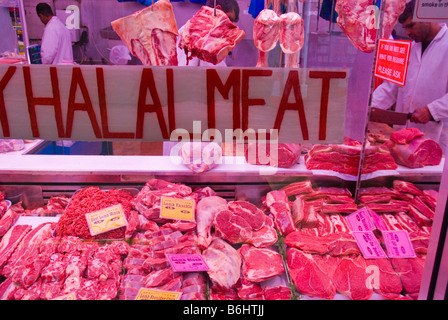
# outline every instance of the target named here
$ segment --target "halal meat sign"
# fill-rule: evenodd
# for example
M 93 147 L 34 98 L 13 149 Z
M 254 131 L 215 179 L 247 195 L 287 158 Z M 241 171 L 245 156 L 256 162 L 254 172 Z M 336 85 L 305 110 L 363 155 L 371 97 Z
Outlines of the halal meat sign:
M 411 45 L 411 41 L 384 39 L 379 39 L 376 61 L 375 72 L 375 76 L 382 79 L 395 83 L 401 86 L 405 86 Z

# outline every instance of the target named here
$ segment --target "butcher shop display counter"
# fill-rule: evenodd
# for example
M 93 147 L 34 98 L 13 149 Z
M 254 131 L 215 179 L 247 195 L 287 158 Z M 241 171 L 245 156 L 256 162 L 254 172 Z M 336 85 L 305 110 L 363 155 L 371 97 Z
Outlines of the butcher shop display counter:
M 186 19 L 182 10 L 192 3 L 159 0 L 153 4 L 108 3 L 115 11 L 104 10 L 100 36 L 122 43 L 139 65 L 106 65 L 0 65 L 0 139 L 29 139 L 35 141 L 18 152 L 0 154 L 0 300 L 231 300 L 435 300 L 446 295 L 446 202 L 448 195 L 448 168 L 440 145 L 415 128 L 393 128 L 392 124 L 372 121 L 370 104 L 376 79 L 373 68 L 379 37 L 389 38 L 406 1 L 383 1 L 379 8 L 365 0 L 352 9 L 345 1 L 331 2 L 328 33 L 318 30 L 322 20 L 321 1 L 292 2 L 266 1 L 264 8 L 255 14 L 241 10 L 241 22 L 221 7 L 201 6 Z M 149 155 L 109 153 L 105 155 L 35 154 L 54 141 L 67 141 L 111 146 L 115 143 L 164 142 L 163 153 Z M 245 46 L 255 63 L 225 67 L 220 63 L 236 61 L 235 55 Z M 381 16 L 382 25 L 376 28 L 365 14 L 370 11 Z M 195 68 L 179 64 L 183 57 L 189 64 L 198 59 L 209 64 Z M 353 28 L 362 16 L 362 38 Z M 97 7 L 85 4 L 81 9 Z
M 354 180 L 306 169 L 304 155 L 297 158 L 298 163 L 286 169 L 247 163 L 245 157 L 223 157 L 223 163 L 201 173 L 194 172 L 178 158 L 148 156 L 1 155 L 2 194 L 13 201 L 5 209 L 0 223 L 2 280 L 0 288 L 1 299 L 147 299 L 218 300 L 222 299 L 241 300 L 254 299 L 279 300 L 360 300 L 409 299 L 426 298 L 419 288 L 427 286 L 424 281 L 425 259 L 436 238 L 431 231 L 431 226 L 439 228 L 441 208 L 437 204 L 441 172 L 433 168 L 434 175 L 425 183 L 422 172 L 408 176 L 404 173 L 377 177 L 363 181 L 358 190 Z M 88 253 L 85 264 L 73 264 L 83 252 Z M 26 257 L 37 257 L 40 264 L 26 262 Z M 92 233 L 96 224 L 101 231 Z M 395 251 L 404 243 L 403 252 Z M 117 220 L 115 227 L 107 226 Z M 353 196 L 358 191 L 358 202 Z

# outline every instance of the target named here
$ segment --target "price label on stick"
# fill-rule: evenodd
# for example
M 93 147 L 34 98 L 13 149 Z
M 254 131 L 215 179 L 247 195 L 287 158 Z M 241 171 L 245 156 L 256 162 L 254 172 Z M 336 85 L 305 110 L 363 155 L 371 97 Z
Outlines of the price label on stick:
M 180 220 L 195 221 L 195 201 L 191 200 L 175 198 L 167 197 L 161 197 L 161 205 L 160 218 L 164 218 Z
M 191 272 L 206 271 L 210 269 L 200 254 L 165 254 L 174 271 L 177 272 Z
M 393 258 L 412 258 L 416 257 L 416 255 L 407 231 L 403 230 L 397 231 L 382 231 L 383 236 L 385 244 L 387 249 L 388 257 Z
M 100 210 L 88 213 L 85 215 L 90 230 L 90 234 L 93 236 L 113 230 L 127 225 L 127 221 L 121 204 L 111 206 Z
M 367 259 L 376 258 L 386 258 L 386 255 L 379 242 L 375 236 L 372 231 L 354 231 L 352 233 L 362 253 L 363 257 Z
M 365 207 L 347 216 L 346 219 L 352 231 L 370 231 L 375 229 L 375 226 L 367 209 Z
M 165 291 L 161 290 L 144 288 L 140 288 L 135 300 L 179 300 L 183 292 Z

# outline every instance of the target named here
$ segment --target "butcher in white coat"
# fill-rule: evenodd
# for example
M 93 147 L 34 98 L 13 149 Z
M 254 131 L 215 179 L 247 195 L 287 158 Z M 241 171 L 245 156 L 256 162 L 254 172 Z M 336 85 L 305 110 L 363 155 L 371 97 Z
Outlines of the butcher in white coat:
M 413 114 L 405 126 L 395 126 L 396 130 L 406 127 L 415 127 L 424 132 L 426 137 L 437 141 L 441 146 L 444 154 L 446 154 L 448 145 L 448 29 L 446 25 L 434 22 L 416 22 L 412 21 L 415 1 L 411 1 L 406 5 L 406 9 L 399 18 L 399 21 L 405 29 L 407 36 L 414 40 L 411 46 L 408 71 L 405 86 L 400 86 L 386 81 L 376 88 L 372 96 L 372 106 L 384 109 L 390 109 L 395 103 L 395 111 Z
M 69 63 L 73 62 L 73 52 L 70 33 L 66 26 L 54 15 L 50 6 L 45 3 L 39 3 L 36 7 L 36 11 L 40 19 L 45 25 L 41 46 L 41 56 L 43 64 L 54 64 Z

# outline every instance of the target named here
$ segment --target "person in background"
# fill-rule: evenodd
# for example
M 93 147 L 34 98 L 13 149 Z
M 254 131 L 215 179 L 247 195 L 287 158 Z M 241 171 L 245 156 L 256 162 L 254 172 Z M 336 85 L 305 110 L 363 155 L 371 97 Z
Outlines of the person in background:
M 42 64 L 54 64 L 69 63 L 73 62 L 73 52 L 70 33 L 66 26 L 54 15 L 51 7 L 46 3 L 39 3 L 36 7 L 37 14 L 42 22 L 45 26 L 44 32 L 42 38 L 41 51 Z
M 388 109 L 394 106 L 396 112 L 412 113 L 412 116 L 405 126 L 395 126 L 397 130 L 406 127 L 414 127 L 424 132 L 426 137 L 438 142 L 446 155 L 448 144 L 448 30 L 447 25 L 434 22 L 421 22 L 413 21 L 413 16 L 415 4 L 415 0 L 413 0 L 406 5 L 405 11 L 399 16 L 399 21 L 406 32 L 407 36 L 413 40 L 411 47 L 406 82 L 404 86 L 400 86 L 387 81 L 378 86 L 372 95 L 372 106 L 384 109 Z
M 13 27 L 13 26 L 8 7 L 0 7 L 0 55 L 6 52 L 17 53 L 18 49 L 18 44 L 17 35 Z
M 230 20 L 234 23 L 238 22 L 239 18 L 239 6 L 236 0 L 216 0 L 216 8 L 222 10 L 228 16 Z M 185 26 L 183 26 L 178 30 L 179 36 L 176 44 L 178 61 L 178 66 L 187 66 L 187 59 L 184 50 L 180 49 L 179 46 L 180 36 Z M 203 61 L 196 57 L 194 57 L 188 61 L 188 66 L 227 66 L 225 60 L 225 59 L 216 65 Z M 206 5 L 214 9 L 215 0 L 207 0 Z

